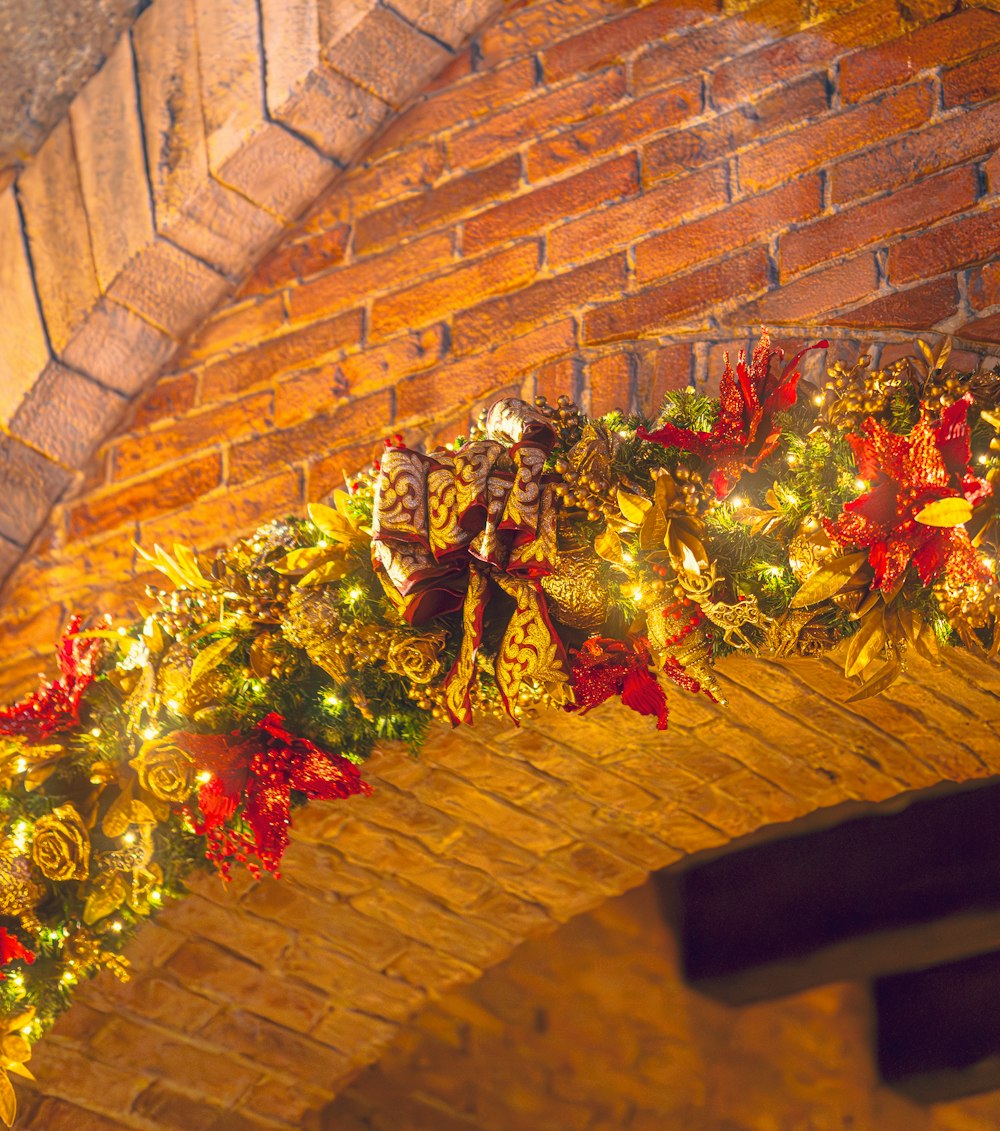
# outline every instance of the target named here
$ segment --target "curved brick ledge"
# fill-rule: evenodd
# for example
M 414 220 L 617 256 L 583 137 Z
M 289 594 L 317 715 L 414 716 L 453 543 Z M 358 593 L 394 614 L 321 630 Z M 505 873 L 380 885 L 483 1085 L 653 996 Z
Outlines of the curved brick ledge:
M 293 0 L 157 0 L 139 17 L 15 181 L 0 184 L 0 553 L 0 581 L 13 567 L 76 472 L 119 420 L 126 405 L 175 353 L 180 342 L 206 318 L 392 114 L 442 69 L 467 37 L 499 11 L 505 0 L 361 0 L 345 5 Z

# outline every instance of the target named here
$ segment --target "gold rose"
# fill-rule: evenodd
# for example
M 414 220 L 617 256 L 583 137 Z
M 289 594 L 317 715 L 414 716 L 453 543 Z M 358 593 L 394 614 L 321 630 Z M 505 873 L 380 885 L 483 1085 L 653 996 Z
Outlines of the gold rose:
M 173 804 L 181 804 L 188 799 L 195 787 L 195 768 L 193 758 L 179 746 L 175 738 L 176 731 L 162 737 L 143 742 L 137 755 L 128 764 L 136 770 L 141 788 L 159 800 Z
M 0 1034 L 0 1118 L 7 1127 L 12 1127 L 16 1114 L 16 1095 L 8 1074 L 12 1073 L 30 1080 L 36 1079 L 26 1065 L 32 1054 L 31 1046 L 23 1034 L 34 1022 L 35 1012 L 33 1006 L 28 1009 L 5 1020 Z
M 81 817 L 73 805 L 67 804 L 55 809 L 35 822 L 32 852 L 34 861 L 44 876 L 52 881 L 83 880 L 89 875 L 90 847 L 89 835 Z

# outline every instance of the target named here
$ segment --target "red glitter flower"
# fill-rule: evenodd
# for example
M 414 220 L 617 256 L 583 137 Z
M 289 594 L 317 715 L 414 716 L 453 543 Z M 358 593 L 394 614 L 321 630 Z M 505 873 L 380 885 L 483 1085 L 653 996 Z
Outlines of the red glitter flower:
M 330 799 L 371 794 L 371 787 L 364 782 L 356 765 L 344 757 L 321 749 L 309 740 L 289 733 L 281 716 L 273 712 L 257 723 L 254 734 L 202 735 L 182 732 L 173 736 L 175 741 L 192 756 L 199 770 L 212 776 L 198 791 L 199 818 L 189 811 L 196 832 L 209 840 L 208 856 L 227 879 L 232 858 L 245 863 L 253 874 L 260 874 L 251 857 L 256 858 L 264 869 L 275 874 L 289 840 L 291 793 L 293 789 L 312 799 Z M 242 805 L 242 818 L 251 829 L 251 837 L 228 825 Z
M 639 438 L 692 453 L 711 465 L 710 479 L 718 497 L 723 498 L 732 490 L 743 471 L 754 471 L 778 446 L 781 431 L 774 424 L 774 414 L 789 410 L 795 403 L 799 373 L 795 366 L 807 350 L 826 348 L 829 342 L 821 341 L 801 351 L 772 379 L 770 372 L 772 358 L 783 359 L 783 350 L 771 350 L 768 332 L 762 327 L 761 337 L 748 365 L 746 351 L 740 350 L 735 375 L 726 353 L 726 365 L 720 387 L 720 411 L 711 431 L 698 431 L 680 427 L 668 422 L 654 432 L 638 429 Z
M 102 641 L 98 638 L 77 635 L 82 625 L 82 616 L 73 616 L 59 645 L 57 656 L 61 677 L 53 682 L 43 682 L 38 690 L 19 703 L 0 711 L 0 735 L 18 735 L 26 737 L 31 742 L 40 742 L 56 731 L 70 729 L 79 722 L 79 708 L 84 693 L 95 678 L 97 663 L 103 649 Z
M 651 659 L 647 643 L 642 637 L 629 644 L 619 640 L 591 637 L 584 642 L 580 649 L 574 651 L 571 677 L 575 700 L 574 709 L 584 713 L 613 697 L 620 696 L 623 703 L 639 714 L 657 716 L 657 729 L 666 730 L 668 723 L 668 705 L 664 691 L 650 670 Z
M 15 960 L 24 960 L 28 965 L 35 963 L 35 954 L 24 946 L 17 937 L 12 935 L 4 928 L 0 927 L 0 966 L 4 966 Z M 0 980 L 6 980 L 6 975 L 0 970 Z
M 990 484 L 972 474 L 968 414 L 972 399 L 967 395 L 944 410 L 936 424 L 924 413 L 909 435 L 897 435 L 870 418 L 861 425 L 862 434 L 848 437 L 857 459 L 860 478 L 873 484 L 869 491 L 844 506 L 844 513 L 834 522 L 826 522 L 828 533 L 843 544 L 852 544 L 868 551 L 877 589 L 893 590 L 912 563 L 924 585 L 943 572 L 951 585 L 988 581 L 990 573 L 972 544 L 961 517 L 971 515 L 971 509 L 991 493 Z M 939 518 L 926 507 L 945 499 L 963 500 L 966 505 L 954 508 L 952 518 Z

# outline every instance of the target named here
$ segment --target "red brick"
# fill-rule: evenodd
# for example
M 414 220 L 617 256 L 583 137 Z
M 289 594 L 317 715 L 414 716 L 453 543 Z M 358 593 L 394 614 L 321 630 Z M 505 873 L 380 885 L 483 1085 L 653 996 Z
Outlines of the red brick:
M 149 550 L 156 543 L 169 545 L 178 540 L 202 551 L 208 551 L 224 543 L 229 544 L 241 534 L 250 531 L 256 525 L 277 515 L 301 512 L 303 495 L 300 475 L 294 471 L 283 471 L 260 482 L 229 490 L 218 496 L 205 498 L 191 507 L 140 524 L 139 543 Z
M 632 88 L 635 93 L 643 93 L 715 66 L 722 60 L 771 36 L 768 30 L 754 19 L 741 19 L 736 17 L 695 29 L 683 36 L 672 38 L 664 43 L 651 45 L 634 60 L 631 70 Z M 792 31 L 799 13 L 797 4 L 786 0 L 785 7 L 789 9 L 787 27 Z
M 699 0 L 679 6 L 671 0 L 662 0 L 644 9 L 613 19 L 556 44 L 542 52 L 541 59 L 545 80 L 552 82 L 619 62 L 652 41 L 670 36 L 673 44 L 675 33 L 704 21 L 717 7 L 713 0 Z
M 553 325 L 545 327 L 517 339 L 505 340 L 490 353 L 478 355 L 402 381 L 396 388 L 397 421 L 432 416 L 441 411 L 442 406 L 469 404 L 485 396 L 498 386 L 547 362 L 570 352 L 575 348 L 575 326 L 570 318 Z
M 984 58 L 946 70 L 942 74 L 943 99 L 945 107 L 965 106 L 995 98 L 1000 94 L 1000 52 L 994 52 Z
M 424 326 L 494 295 L 513 290 L 530 282 L 538 273 L 540 247 L 536 240 L 527 240 L 510 248 L 464 265 L 446 274 L 374 301 L 370 321 L 369 340 L 378 341 L 409 328 Z
M 372 295 L 386 292 L 399 284 L 399 280 L 409 280 L 435 273 L 454 261 L 454 236 L 450 230 L 431 234 L 397 249 L 330 272 L 292 290 L 289 296 L 289 311 L 292 322 L 314 321 L 335 312 L 359 304 Z
M 543 3 L 525 7 L 512 13 L 484 30 L 480 36 L 480 66 L 485 66 L 523 54 L 531 54 L 559 40 L 576 34 L 583 28 L 621 12 L 622 0 L 564 0 L 556 5 Z
M 772 6 L 773 27 L 779 34 L 776 41 L 760 49 L 739 55 L 715 68 L 711 80 L 711 93 L 714 104 L 722 108 L 739 106 L 773 84 L 795 80 L 809 72 L 818 70 L 825 73 L 842 50 L 877 44 L 900 33 L 901 23 L 896 0 L 874 0 L 860 4 L 851 12 L 839 14 L 835 5 L 824 6 L 819 13 L 829 18 L 794 35 L 780 34 L 789 30 L 786 20 L 799 20 L 800 6 L 779 1 Z
M 841 112 L 742 154 L 739 159 L 739 176 L 741 192 L 758 192 L 828 162 L 834 158 L 865 147 L 888 136 L 906 132 L 927 121 L 932 111 L 932 91 L 927 84 L 914 84 L 878 100 Z
M 973 10 L 959 13 L 949 18 L 932 23 L 892 42 L 848 55 L 840 63 L 840 89 L 845 101 L 856 102 L 876 91 L 903 84 L 920 72 L 965 58 L 1000 40 L 1000 15 L 980 10 Z
M 153 478 L 131 483 L 118 489 L 92 496 L 72 507 L 68 514 L 67 529 L 72 538 L 84 538 L 102 532 L 121 528 L 142 518 L 147 518 L 188 505 L 220 484 L 222 473 L 221 455 L 217 453 L 199 459 L 191 460 L 161 472 Z
M 194 405 L 197 393 L 197 377 L 193 372 L 161 377 L 138 401 L 132 412 L 129 426 L 133 429 L 146 428 L 164 419 L 176 417 L 190 410 Z
M 635 250 L 635 281 L 640 285 L 680 272 L 700 262 L 719 257 L 738 247 L 757 241 L 786 228 L 790 224 L 819 214 L 822 210 L 821 184 L 818 177 L 807 177 L 760 196 L 751 197 L 707 216 L 638 243 Z
M 949 119 L 838 162 L 829 169 L 832 201 L 837 204 L 913 182 L 929 174 L 992 151 L 1000 134 L 1000 104 L 992 104 L 964 112 Z
M 306 470 L 308 478 L 306 496 L 307 501 L 320 501 L 325 499 L 336 489 L 344 489 L 345 479 L 351 479 L 361 471 L 369 470 L 371 465 L 384 450 L 382 437 L 377 437 L 342 448 L 308 463 Z
M 872 202 L 853 207 L 782 236 L 780 244 L 781 281 L 808 268 L 905 231 L 922 227 L 972 206 L 977 198 L 978 179 L 975 169 L 966 166 L 896 192 Z
M 652 232 L 667 229 L 686 216 L 695 216 L 725 204 L 728 200 L 728 177 L 725 167 L 716 167 L 692 174 L 680 181 L 646 193 L 636 199 L 608 207 L 553 229 L 548 235 L 548 260 L 551 266 L 594 258 L 606 253 L 608 249 L 641 239 Z
M 704 327 L 716 304 L 759 291 L 767 286 L 768 268 L 766 252 L 760 247 L 736 254 L 724 262 L 701 269 L 590 312 L 584 316 L 582 337 L 586 345 L 632 338 L 654 336 L 670 326 L 689 321 Z
M 1000 304 L 1000 261 L 994 261 L 970 272 L 968 287 L 970 301 L 974 308 L 980 310 Z
M 127 1131 L 127 1124 L 112 1120 L 110 1116 L 101 1115 L 53 1098 L 46 1098 L 34 1112 L 29 1108 L 24 1111 L 24 1100 L 19 1101 L 18 1114 L 19 1124 L 26 1128 L 43 1128 L 47 1131 Z
M 327 229 L 297 242 L 280 245 L 258 265 L 250 279 L 241 289 L 240 295 L 270 294 L 290 284 L 302 281 L 342 263 L 345 257 L 350 231 L 350 226 L 342 221 Z
M 172 1034 L 119 1017 L 113 1017 L 91 1043 L 91 1048 L 110 1061 L 125 1064 L 137 1060 L 142 1068 L 151 1074 L 171 1077 L 205 1097 L 224 1104 L 232 1103 L 257 1079 L 260 1071 L 242 1065 L 235 1059 L 205 1045 L 189 1043 Z
M 733 316 L 738 324 L 767 324 L 800 323 L 824 313 L 833 312 L 873 295 L 878 287 L 878 274 L 874 254 L 864 254 L 823 270 L 802 277 L 770 293 Z
M 635 195 L 640 190 L 637 161 L 635 154 L 627 154 L 573 176 L 530 191 L 473 218 L 463 225 L 462 243 L 463 255 L 474 255 L 492 246 L 534 233 L 557 222 L 590 210 L 599 205 Z
M 946 277 L 906 290 L 882 297 L 839 318 L 830 320 L 832 325 L 841 325 L 878 328 L 883 327 L 894 327 L 917 330 L 930 329 L 940 322 L 952 317 L 958 309 L 959 297 L 957 283 L 954 277 Z
M 279 383 L 276 388 L 274 418 L 277 427 L 284 428 L 328 411 L 348 395 L 357 398 L 393 385 L 403 377 L 427 368 L 439 361 L 444 343 L 444 334 L 439 325 L 420 331 L 413 331 L 390 340 L 383 345 L 351 354 L 338 363 L 299 373 Z
M 828 93 L 822 76 L 809 76 L 789 87 L 777 90 L 737 109 L 727 111 L 703 123 L 684 130 L 673 130 L 643 147 L 643 168 L 644 184 L 651 185 L 732 153 L 759 138 L 772 137 L 787 130 L 790 126 L 819 116 L 828 109 Z
M 174 368 L 180 369 L 199 361 L 206 361 L 263 340 L 280 332 L 285 316 L 281 295 L 272 295 L 261 301 L 255 300 L 231 303 L 206 322 L 173 361 Z
M 571 125 L 587 119 L 612 107 L 626 95 L 625 75 L 619 67 L 595 75 L 583 81 L 545 93 L 509 109 L 502 109 L 488 119 L 461 132 L 449 139 L 447 146 L 453 168 L 470 168 L 484 164 L 499 155 L 522 147 L 527 139 L 564 125 Z
M 587 383 L 589 387 L 589 413 L 594 416 L 601 416 L 616 409 L 627 413 L 633 408 L 635 359 L 628 350 L 605 355 L 591 362 L 587 367 Z
M 228 459 L 230 485 L 258 478 L 279 468 L 295 466 L 323 454 L 333 446 L 344 446 L 366 435 L 377 435 L 381 430 L 387 433 L 392 422 L 392 398 L 387 391 L 354 401 L 350 401 L 326 414 L 318 414 L 290 428 L 268 432 L 260 436 L 232 446 Z
M 531 182 L 542 180 L 580 164 L 589 164 L 600 155 L 620 151 L 622 147 L 663 132 L 701 112 L 703 104 L 702 81 L 698 78 L 687 78 L 665 90 L 659 90 L 610 113 L 591 118 L 576 127 L 535 143 L 527 151 L 525 158 L 528 177 Z
M 967 323 L 957 331 L 958 337 L 994 344 L 1000 344 L 1000 312 L 987 318 Z
M 583 366 L 581 357 L 568 357 L 544 364 L 538 368 L 535 378 L 535 396 L 546 396 L 550 403 L 555 403 L 560 395 L 566 395 L 575 400 L 580 386 Z
M 514 104 L 532 91 L 536 84 L 535 65 L 532 59 L 521 59 L 507 65 L 469 76 L 467 80 L 450 86 L 418 103 L 394 121 L 378 140 L 379 155 L 403 149 L 415 141 L 484 117 L 498 107 Z
M 889 281 L 894 284 L 927 277 L 970 264 L 990 259 L 1000 253 L 1000 207 L 945 224 L 895 245 L 889 251 L 887 270 Z
M 478 211 L 516 192 L 521 181 L 521 158 L 513 155 L 498 163 L 480 171 L 440 183 L 432 190 L 362 216 L 357 220 L 354 245 L 355 255 L 362 256 L 398 243 L 416 233 L 443 226 L 451 221 Z
M 237 1127 L 245 1131 L 265 1131 L 273 1126 L 248 1117 L 244 1112 L 227 1117 L 226 1112 L 159 1082 L 152 1085 L 137 1098 L 134 1109 L 140 1118 L 151 1121 L 152 1125 L 160 1127 L 184 1128 L 184 1131 L 236 1131 Z
M 627 283 L 627 265 L 624 252 L 548 279 L 542 280 L 511 295 L 496 299 L 456 315 L 453 321 L 453 349 L 459 355 L 489 348 L 509 336 L 517 337 L 541 324 L 555 320 L 594 302 L 615 296 L 625 291 Z
M 361 341 L 362 317 L 360 310 L 354 311 L 274 337 L 251 349 L 207 366 L 201 374 L 201 397 L 203 402 L 210 402 L 226 396 L 243 392 L 252 387 L 269 383 L 282 373 L 309 365 L 315 365 L 336 356 L 344 349 Z
M 147 473 L 201 450 L 222 444 L 236 436 L 265 432 L 272 424 L 272 394 L 264 391 L 231 403 L 219 405 L 180 418 L 172 425 L 117 441 L 113 448 L 113 478 L 118 480 Z
M 655 418 L 668 391 L 683 388 L 690 384 L 692 369 L 692 347 L 685 342 L 654 349 L 643 350 L 639 355 L 637 363 L 637 397 L 641 411 Z
M 995 195 L 1000 194 L 1000 153 L 995 153 L 984 165 L 984 172 L 986 176 L 990 194 Z

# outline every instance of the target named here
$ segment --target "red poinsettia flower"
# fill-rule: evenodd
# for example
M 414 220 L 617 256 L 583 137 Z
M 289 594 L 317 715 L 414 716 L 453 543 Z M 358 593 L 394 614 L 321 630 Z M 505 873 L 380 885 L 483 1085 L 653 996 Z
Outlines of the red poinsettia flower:
M 628 643 L 619 640 L 593 637 L 586 640 L 580 649 L 574 651 L 571 675 L 575 701 L 574 709 L 583 713 L 618 695 L 624 704 L 640 714 L 656 716 L 658 729 L 665 730 L 668 724 L 668 705 L 664 691 L 650 670 L 651 659 L 648 645 L 643 637 Z
M 973 546 L 964 525 L 974 506 L 991 493 L 990 484 L 974 475 L 971 468 L 970 433 L 967 417 L 972 398 L 967 395 L 944 410 L 935 424 L 925 412 L 908 435 L 897 435 L 870 418 L 861 425 L 862 434 L 848 437 L 857 459 L 860 478 L 871 483 L 871 490 L 845 505 L 843 514 L 834 522 L 826 522 L 828 533 L 840 542 L 868 550 L 877 589 L 893 590 L 912 563 L 924 585 L 944 571 L 949 582 L 956 585 L 989 580 L 989 572 Z M 943 500 L 957 500 L 957 504 L 941 505 Z
M 826 348 L 829 344 L 825 340 L 808 347 L 795 355 L 776 377 L 771 376 L 772 358 L 783 359 L 783 350 L 770 350 L 770 340 L 766 328 L 762 328 L 761 337 L 748 365 L 746 351 L 740 350 L 735 375 L 726 354 L 726 365 L 720 387 L 720 411 L 711 431 L 700 431 L 679 427 L 668 422 L 654 432 L 638 429 L 639 438 L 692 453 L 711 465 L 710 480 L 719 498 L 723 498 L 732 490 L 743 471 L 753 471 L 778 447 L 781 431 L 775 425 L 774 418 L 777 413 L 789 410 L 795 402 L 800 374 L 795 366 L 808 350 Z
M 275 874 L 289 840 L 291 790 L 302 792 L 310 799 L 331 799 L 371 794 L 371 787 L 364 782 L 356 765 L 340 755 L 323 750 L 309 740 L 289 733 L 281 716 L 273 712 L 258 722 L 252 734 L 203 735 L 181 732 L 173 736 L 178 745 L 192 756 L 200 772 L 211 775 L 198 791 L 198 815 L 188 812 L 197 833 L 209 839 L 208 856 L 227 879 L 232 858 L 244 862 L 253 873 L 257 869 L 250 857 L 256 858 L 265 869 Z M 242 804 L 242 818 L 251 829 L 251 838 L 227 826 Z
M 59 645 L 57 656 L 61 677 L 53 682 L 44 682 L 38 690 L 19 703 L 0 711 L 0 735 L 17 735 L 26 737 L 30 742 L 40 742 L 56 731 L 70 729 L 78 723 L 80 704 L 84 693 L 94 679 L 98 660 L 104 646 L 99 638 L 78 636 L 82 623 L 82 616 L 73 616 Z
M 35 962 L 35 954 L 24 946 L 17 937 L 12 935 L 4 928 L 0 928 L 0 966 L 4 966 L 15 960 L 23 960 L 29 965 Z M 6 980 L 6 975 L 0 970 L 0 980 Z

